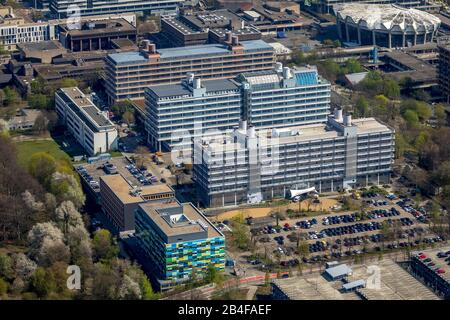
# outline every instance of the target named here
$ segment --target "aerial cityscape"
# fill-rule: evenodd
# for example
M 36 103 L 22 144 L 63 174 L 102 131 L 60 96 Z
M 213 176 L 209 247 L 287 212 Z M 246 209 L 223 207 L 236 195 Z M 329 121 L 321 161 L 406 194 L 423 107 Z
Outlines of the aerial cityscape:
M 450 300 L 450 0 L 114 0 L 0 0 L 0 302 L 10 300 L 120 300 L 185 301 L 178 315 L 195 314 L 213 318 L 214 309 L 195 309 L 187 301 L 252 301 L 265 308 L 231 309 L 223 314 L 268 315 L 279 300 Z

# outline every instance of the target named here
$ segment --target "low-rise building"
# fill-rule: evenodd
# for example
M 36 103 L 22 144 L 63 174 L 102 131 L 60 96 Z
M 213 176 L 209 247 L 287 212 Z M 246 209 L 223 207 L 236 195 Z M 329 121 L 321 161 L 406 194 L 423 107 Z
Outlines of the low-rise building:
M 137 187 L 133 186 L 120 174 L 100 176 L 100 193 L 102 210 L 114 226 L 120 232 L 127 232 L 135 230 L 135 225 L 134 210 L 142 203 L 148 202 L 161 204 L 175 201 L 175 196 L 172 188 L 165 184 L 160 184 L 141 186 Z
M 139 205 L 135 212 L 136 225 L 135 234 L 140 247 L 148 258 L 153 268 L 152 273 L 158 280 L 160 287 L 168 286 L 168 283 L 177 283 L 188 280 L 194 272 L 199 278 L 204 275 L 210 266 L 222 272 L 225 267 L 225 239 L 223 234 L 194 206 L 190 203 L 173 203 L 161 205 L 157 205 L 150 203 L 144 203 Z
M 222 136 L 218 139 L 208 138 L 195 142 L 193 174 L 199 198 L 205 206 L 213 207 L 231 205 L 242 203 L 255 203 L 278 196 L 285 197 L 293 190 L 313 187 L 319 192 L 336 191 L 359 186 L 365 186 L 370 183 L 379 184 L 389 183 L 394 154 L 394 130 L 381 123 L 373 118 L 351 119 L 351 115 L 342 116 L 342 111 L 338 109 L 334 115 L 330 115 L 326 124 L 316 124 L 256 131 L 254 127 L 248 127 L 244 124 L 229 135 Z
M 220 43 L 226 41 L 228 36 L 238 36 L 241 41 L 254 40 L 261 39 L 262 35 L 260 31 L 250 25 L 246 25 L 243 19 L 229 10 L 223 9 L 219 10 L 195 12 L 196 13 L 184 13 L 177 16 L 169 16 L 161 18 L 161 34 L 174 46 L 187 46 L 211 43 Z
M 118 133 L 114 124 L 108 119 L 106 115 L 99 110 L 86 94 L 76 87 L 62 88 L 55 93 L 55 101 L 56 109 L 60 122 L 66 126 L 68 130 L 85 150 L 88 155 L 92 156 L 99 153 L 104 153 L 117 148 Z
M 36 109 L 20 109 L 14 117 L 5 122 L 5 129 L 12 130 L 28 130 L 33 128 L 37 118 L 43 114 L 42 110 Z

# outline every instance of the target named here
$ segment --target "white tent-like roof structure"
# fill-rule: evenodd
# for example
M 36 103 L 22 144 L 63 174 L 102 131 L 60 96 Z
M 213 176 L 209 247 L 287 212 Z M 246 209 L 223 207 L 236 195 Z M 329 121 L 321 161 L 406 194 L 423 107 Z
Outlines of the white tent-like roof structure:
M 404 8 L 394 4 L 372 4 L 349 3 L 336 6 L 338 18 L 345 21 L 352 21 L 356 24 L 364 26 L 368 29 L 389 30 L 395 27 L 399 28 L 403 31 L 409 30 L 416 31 L 433 31 L 438 29 L 441 22 L 439 18 L 429 13 L 419 10 L 411 8 Z

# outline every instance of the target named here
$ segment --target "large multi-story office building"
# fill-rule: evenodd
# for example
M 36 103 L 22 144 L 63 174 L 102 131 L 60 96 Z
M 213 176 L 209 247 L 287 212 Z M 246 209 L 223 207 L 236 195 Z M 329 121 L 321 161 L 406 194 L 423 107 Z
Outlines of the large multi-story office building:
M 100 177 L 100 193 L 102 204 L 102 210 L 113 225 L 119 232 L 127 232 L 135 229 L 134 211 L 139 204 L 146 202 L 159 203 L 175 201 L 175 197 L 174 190 L 166 184 L 159 184 L 134 187 L 120 174 L 108 175 Z
M 295 190 L 314 187 L 319 192 L 334 191 L 371 183 L 380 184 L 389 182 L 394 152 L 394 131 L 372 118 L 367 118 L 351 120 L 351 115 L 342 116 L 342 111 L 338 110 L 334 116 L 330 115 L 326 124 L 317 124 L 277 129 L 271 129 L 256 131 L 254 127 L 247 128 L 243 125 L 226 138 L 210 142 L 206 139 L 195 143 L 194 173 L 193 173 L 199 196 L 204 205 L 212 207 L 230 205 L 249 202 L 253 203 L 276 196 L 288 196 L 290 190 Z
M 83 21 L 77 29 L 70 28 L 66 25 L 59 25 L 59 40 L 65 47 L 73 52 L 85 51 L 102 50 L 112 49 L 111 41 L 114 39 L 128 39 L 134 42 L 136 41 L 137 33 L 135 26 L 134 26 L 126 20 L 122 18 L 118 19 L 111 19 L 104 21 Z
M 113 1 L 105 0 L 50 0 L 50 5 L 49 5 L 51 12 L 58 16 L 59 18 L 63 18 L 78 15 L 84 16 L 91 15 L 98 15 L 113 14 L 131 12 L 148 12 L 152 14 L 161 14 L 176 13 L 178 9 L 178 6 L 184 2 L 184 0 L 117 0 Z
M 317 68 L 309 66 L 296 69 L 284 68 L 278 62 L 275 70 L 241 74 L 235 79 L 226 79 L 202 81 L 192 74 L 182 84 L 153 86 L 146 89 L 146 99 L 148 143 L 154 148 L 160 150 L 168 150 L 175 146 L 179 149 L 190 149 L 194 139 L 207 135 L 217 135 L 217 130 L 224 133 L 238 126 L 241 118 L 258 129 L 287 127 L 315 123 L 326 122 L 330 107 L 330 84 L 318 75 Z
M 115 126 L 95 105 L 88 96 L 83 93 L 78 87 L 71 87 L 69 88 L 61 88 L 55 94 L 56 111 L 60 122 L 66 126 L 68 130 L 85 150 L 87 154 L 92 156 L 99 153 L 103 153 L 117 148 L 118 133 Z
M 207 270 L 211 266 L 220 271 L 224 271 L 225 263 L 225 239 L 223 234 L 195 207 L 190 203 L 173 203 L 155 206 L 151 203 L 143 203 L 135 211 L 136 226 L 135 235 L 144 254 L 150 261 L 149 265 L 154 266 L 151 274 L 158 279 L 159 286 L 163 288 L 187 280 L 194 272 L 200 278 Z
M 132 100 L 142 100 L 144 96 L 144 89 L 149 86 L 165 84 L 178 84 L 186 77 L 187 73 L 194 73 L 203 80 L 211 79 L 230 78 L 234 77 L 241 73 L 250 71 L 269 70 L 273 68 L 275 61 L 274 49 L 264 41 L 258 40 L 239 42 L 237 37 L 233 37 L 232 42 L 225 44 L 213 44 L 185 47 L 181 47 L 155 50 L 155 44 L 146 43 L 142 51 L 132 52 L 114 53 L 107 56 L 106 61 L 106 92 L 108 96 L 108 102 L 111 104 L 117 101 Z
M 146 109 L 147 113 L 146 130 L 148 134 L 148 143 L 153 149 L 162 150 L 169 150 L 176 145 L 182 149 L 187 149 L 191 148 L 193 138 L 199 138 L 208 133 L 217 134 L 217 130 L 223 131 L 232 130 L 239 122 L 241 115 L 241 92 L 238 84 L 231 79 L 211 80 L 202 82 L 193 75 L 182 84 L 154 86 L 146 89 Z

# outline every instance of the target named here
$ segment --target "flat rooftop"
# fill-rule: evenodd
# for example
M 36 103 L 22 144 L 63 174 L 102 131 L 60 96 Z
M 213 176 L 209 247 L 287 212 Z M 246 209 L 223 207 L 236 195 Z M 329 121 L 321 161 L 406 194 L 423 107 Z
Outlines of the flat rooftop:
M 80 29 L 64 29 L 64 32 L 66 32 L 72 36 L 84 36 L 88 35 L 92 36 L 104 33 L 129 32 L 135 32 L 137 29 L 126 20 L 122 18 L 120 19 L 113 19 L 102 21 L 88 21 L 82 22 Z
M 398 264 L 392 260 L 388 259 L 385 259 L 374 264 L 378 267 L 380 272 L 380 288 L 363 288 L 358 290 L 366 299 L 371 300 L 438 300 L 439 298 L 426 286 L 416 279 Z M 368 266 L 364 265 L 362 266 L 354 267 L 352 275 L 348 277 L 348 281 L 355 281 L 361 279 L 367 279 L 368 273 Z
M 191 96 L 193 92 L 186 86 L 188 85 L 184 84 L 162 85 L 152 86 L 147 89 L 155 94 L 159 98 L 179 97 L 188 95 Z M 219 79 L 217 80 L 212 80 L 202 81 L 202 88 L 205 88 L 207 93 L 228 90 L 235 90 L 240 87 L 232 80 L 228 79 Z
M 214 225 L 207 219 L 190 203 L 185 203 L 181 204 L 177 203 L 163 203 L 157 206 L 151 203 L 144 203 L 139 206 L 153 221 L 161 230 L 165 234 L 169 237 L 181 235 L 203 232 L 206 230 L 197 222 L 200 221 L 205 226 L 207 226 L 207 238 L 220 237 L 224 236 L 214 227 Z M 165 210 L 170 211 L 170 209 L 180 209 L 181 205 L 182 213 L 187 219 L 197 223 L 183 223 L 179 225 L 173 225 L 165 219 L 163 214 Z
M 115 174 L 111 175 L 106 175 L 99 177 L 116 195 L 124 204 L 127 204 L 141 202 L 145 199 L 142 198 L 147 195 L 166 193 L 173 192 L 172 188 L 165 184 L 157 184 L 153 185 L 139 186 L 138 189 L 140 190 L 139 194 L 134 195 L 133 196 L 131 192 L 133 189 L 132 185 L 120 174 Z
M 96 130 L 101 129 L 108 128 L 114 128 L 114 124 L 101 113 L 100 111 L 86 95 L 77 87 L 70 87 L 68 88 L 64 88 L 58 89 L 63 93 L 71 100 L 65 100 L 73 110 L 77 109 L 82 112 L 85 116 L 79 113 L 77 114 L 86 122 L 90 119 L 94 122 L 96 126 Z
M 185 47 L 179 47 L 162 49 L 156 50 L 160 55 L 160 60 L 169 59 L 178 59 L 198 57 L 205 57 L 213 55 L 223 55 L 232 54 L 228 46 L 223 44 L 206 44 L 204 45 L 200 45 Z M 108 55 L 108 58 L 116 64 L 140 63 L 144 63 L 149 60 L 143 52 L 136 51 L 136 52 L 115 53 Z M 240 42 L 244 50 L 249 52 L 267 50 L 273 51 L 273 48 L 263 40 L 249 40 Z
M 45 51 L 60 50 L 67 51 L 60 43 L 59 41 L 55 40 L 48 40 L 48 41 L 24 43 L 20 43 L 16 45 L 18 48 L 24 51 L 31 51 L 29 52 L 36 51 Z
M 421 60 L 410 54 L 398 50 L 396 51 L 388 52 L 383 55 L 405 67 L 404 71 L 393 72 L 388 74 L 394 78 L 400 80 L 405 77 L 409 77 L 413 80 L 418 82 L 423 81 L 437 80 L 437 72 L 436 67 L 426 62 Z
M 332 282 L 325 279 L 320 275 L 316 274 L 300 277 L 293 277 L 282 279 L 277 279 L 272 282 L 287 295 L 290 300 L 361 300 L 354 292 L 346 293 L 342 293 L 338 290 L 342 287 L 342 281 L 336 281 Z
M 280 128 L 275 130 L 278 132 L 278 139 L 274 142 L 280 145 L 305 141 L 328 139 L 333 139 L 338 137 L 342 137 L 342 133 L 334 129 L 330 128 L 325 124 L 312 124 L 308 125 L 296 126 L 285 128 Z M 361 118 L 352 120 L 352 125 L 357 127 L 358 135 L 374 133 L 383 133 L 393 132 L 388 127 L 374 118 Z M 225 147 L 230 150 L 240 148 L 239 143 L 230 142 L 225 145 L 221 143 L 213 142 L 208 144 L 205 144 L 201 147 L 212 151 L 215 149 L 223 150 Z M 269 138 L 266 142 L 269 143 L 273 133 L 273 129 L 264 129 L 256 132 L 257 136 Z

